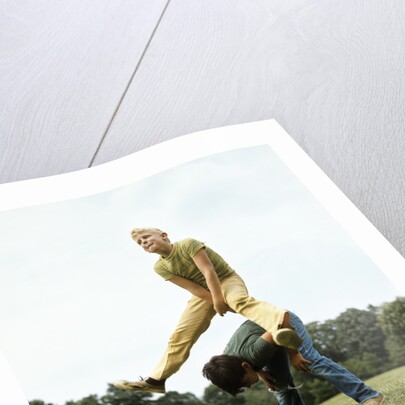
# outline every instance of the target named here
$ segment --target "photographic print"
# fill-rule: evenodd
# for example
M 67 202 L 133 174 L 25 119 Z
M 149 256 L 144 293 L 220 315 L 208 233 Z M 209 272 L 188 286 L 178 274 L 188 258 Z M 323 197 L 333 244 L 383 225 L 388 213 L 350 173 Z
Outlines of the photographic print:
M 0 193 L 8 199 L 0 214 L 0 348 L 4 357 L 4 374 L 17 382 L 13 392 L 22 393 L 28 401 L 56 405 L 113 404 L 112 396 L 124 394 L 109 384 L 117 380 L 137 381 L 140 375 L 147 378 L 158 363 L 190 296 L 190 292 L 159 276 L 153 269 L 161 251 L 145 251 L 130 231 L 135 228 L 159 228 L 170 244 L 191 239 L 218 253 L 243 280 L 251 296 L 298 315 L 306 326 L 320 352 L 365 379 L 405 365 L 405 355 L 398 336 L 403 327 L 404 287 L 401 277 L 405 261 L 273 120 L 206 131 L 203 135 L 193 134 L 98 168 L 54 178 L 0 186 Z M 192 395 L 184 403 L 208 403 L 204 393 L 210 382 L 202 376 L 202 367 L 212 356 L 221 354 L 234 332 L 247 319 L 241 314 L 228 311 L 222 316 L 216 315 L 192 347 L 190 357 L 165 382 L 166 396 L 173 392 Z M 162 396 L 142 393 L 144 401 L 163 404 Z M 250 134 L 250 141 L 239 142 L 242 134 Z M 52 194 L 57 189 L 66 192 L 63 198 Z M 13 398 L 16 405 L 22 403 L 17 394 Z M 15 206 L 10 202 L 13 194 L 17 195 Z M 209 143 L 209 152 L 199 146 Z M 48 189 L 49 198 L 40 191 Z M 400 318 L 392 320 L 387 313 Z M 306 390 L 311 384 L 304 380 Z

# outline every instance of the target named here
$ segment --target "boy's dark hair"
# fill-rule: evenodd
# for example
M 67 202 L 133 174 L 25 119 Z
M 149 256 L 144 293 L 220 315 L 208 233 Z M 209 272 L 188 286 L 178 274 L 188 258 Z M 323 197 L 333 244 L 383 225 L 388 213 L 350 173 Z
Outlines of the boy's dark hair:
M 211 358 L 209 362 L 204 365 L 202 372 L 204 377 L 210 380 L 216 386 L 234 396 L 243 391 L 242 381 L 245 374 L 245 370 L 242 366 L 242 359 L 238 357 L 229 355 L 218 355 Z

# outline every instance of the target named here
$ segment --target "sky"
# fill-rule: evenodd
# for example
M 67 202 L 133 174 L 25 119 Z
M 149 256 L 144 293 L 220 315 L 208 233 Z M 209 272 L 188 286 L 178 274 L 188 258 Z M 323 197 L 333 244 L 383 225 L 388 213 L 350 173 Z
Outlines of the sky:
M 120 379 L 137 380 L 139 375 L 148 376 L 163 353 L 167 341 L 189 297 L 189 293 L 160 278 L 152 269 L 157 256 L 144 252 L 129 238 L 132 227 L 153 226 L 167 231 L 172 242 L 188 237 L 199 239 L 218 252 L 245 280 L 251 295 L 297 313 L 305 323 L 333 318 L 349 307 L 362 309 L 394 300 L 400 293 L 268 146 L 264 145 L 224 152 L 195 160 L 149 177 L 130 185 L 91 196 L 38 206 L 0 212 L 0 346 L 29 400 L 38 399 L 62 405 L 68 400 L 76 400 L 91 394 L 104 395 L 108 382 Z M 190 358 L 180 371 L 167 382 L 167 389 L 201 395 L 208 383 L 201 375 L 202 366 L 213 355 L 221 353 L 232 333 L 245 319 L 232 313 L 214 319 L 209 329 L 194 346 Z

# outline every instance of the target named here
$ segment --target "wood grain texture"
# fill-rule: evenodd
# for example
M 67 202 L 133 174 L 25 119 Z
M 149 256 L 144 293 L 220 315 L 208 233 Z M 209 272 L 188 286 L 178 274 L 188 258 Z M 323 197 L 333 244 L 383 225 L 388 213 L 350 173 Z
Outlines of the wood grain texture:
M 158 25 L 167 1 L 89 1 L 7 1 L 2 2 L 0 20 L 0 183 L 57 174 L 86 168 L 93 163 L 98 164 L 124 156 L 164 140 L 203 129 L 264 119 L 275 118 L 401 253 L 405 255 L 405 170 L 404 77 L 402 73 L 405 60 L 404 4 L 402 0 L 357 0 L 353 2 L 333 0 L 204 0 L 171 0 Z M 127 94 L 125 88 L 136 73 Z
M 176 0 L 171 3 L 125 99 L 95 160 L 95 164 L 107 162 L 166 139 L 204 129 L 264 119 L 275 118 L 401 253 L 405 254 L 405 160 L 404 113 L 405 77 L 402 73 L 405 55 L 404 4 L 401 0 L 317 1 L 219 1 Z
M 2 182 L 7 182 L 62 173 L 87 167 L 99 144 L 104 132 L 144 50 L 166 4 L 165 0 L 146 2 L 139 0 L 110 1 L 104 0 L 79 1 L 27 0 L 23 1 L 3 1 L 0 14 L 0 177 Z

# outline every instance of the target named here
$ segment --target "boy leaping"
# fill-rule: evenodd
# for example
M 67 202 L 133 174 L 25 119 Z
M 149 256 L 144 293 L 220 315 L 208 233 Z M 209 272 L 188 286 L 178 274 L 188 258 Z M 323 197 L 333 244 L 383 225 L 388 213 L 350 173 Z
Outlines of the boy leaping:
M 199 241 L 189 238 L 172 244 L 166 233 L 156 228 L 137 228 L 132 230 L 131 236 L 139 246 L 149 253 L 157 253 L 160 257 L 154 267 L 154 271 L 167 280 L 189 291 L 192 295 L 169 342 L 165 352 L 157 366 L 148 379 L 135 382 L 127 381 L 118 381 L 113 384 L 117 387 L 123 389 L 138 391 L 164 393 L 166 379 L 176 372 L 187 359 L 193 345 L 209 326 L 212 318 L 217 313 L 222 316 L 229 311 L 238 313 L 259 325 L 269 333 L 269 338 L 273 344 L 297 350 L 302 341 L 289 324 L 289 313 L 264 301 L 258 301 L 249 295 L 246 286 L 241 278 L 224 260 L 220 255 Z

